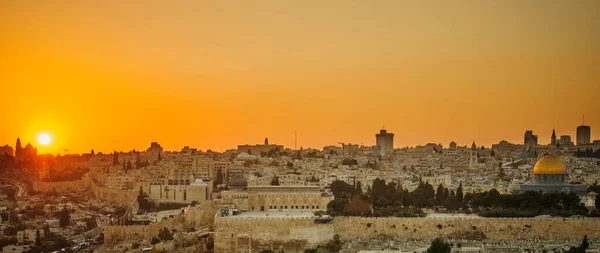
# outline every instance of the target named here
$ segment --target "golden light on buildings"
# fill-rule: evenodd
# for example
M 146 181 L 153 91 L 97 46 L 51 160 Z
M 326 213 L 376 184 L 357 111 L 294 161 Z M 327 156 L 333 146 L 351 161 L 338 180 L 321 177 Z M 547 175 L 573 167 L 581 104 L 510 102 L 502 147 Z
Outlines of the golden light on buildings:
M 562 162 L 557 156 L 553 155 L 545 155 L 537 161 L 534 167 L 534 174 L 538 174 L 536 175 L 543 174 L 565 174 L 565 166 Z

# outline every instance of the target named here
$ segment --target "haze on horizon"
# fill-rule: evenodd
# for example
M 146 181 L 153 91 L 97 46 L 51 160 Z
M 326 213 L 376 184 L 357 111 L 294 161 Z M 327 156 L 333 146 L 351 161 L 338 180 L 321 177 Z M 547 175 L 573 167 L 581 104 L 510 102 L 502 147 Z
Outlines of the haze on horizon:
M 16 137 L 35 145 L 35 136 L 41 132 L 52 133 L 54 144 L 39 149 L 41 153 L 57 153 L 65 147 L 72 153 L 144 149 L 153 141 L 158 141 L 167 150 L 177 150 L 186 145 L 202 149 L 225 150 L 240 144 L 261 143 L 267 136 L 271 142 L 294 147 L 294 131 L 298 130 L 298 146 L 318 148 L 343 142 L 374 145 L 376 132 L 383 126 L 395 135 L 395 147 L 412 146 L 432 142 L 446 144 L 453 140 L 462 145 L 489 145 L 504 140 L 521 144 L 525 130 L 533 130 L 547 144 L 554 127 L 558 135 L 568 134 L 575 138 L 575 129 L 586 115 L 585 124 L 592 126 L 592 140 L 600 139 L 600 1 L 430 1 L 179 1 L 175 3 L 160 1 L 7 1 L 0 2 L 0 79 L 4 108 L 1 113 L 0 145 L 8 144 L 14 147 Z

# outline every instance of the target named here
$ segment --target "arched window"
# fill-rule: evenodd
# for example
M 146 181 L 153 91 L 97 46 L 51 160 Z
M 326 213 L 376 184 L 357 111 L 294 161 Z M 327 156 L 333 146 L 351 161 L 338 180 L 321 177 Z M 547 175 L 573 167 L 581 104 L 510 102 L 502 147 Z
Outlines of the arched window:
M 168 185 L 173 185 L 173 180 L 168 180 Z
M 190 180 L 189 179 L 185 181 L 185 185 L 190 185 Z

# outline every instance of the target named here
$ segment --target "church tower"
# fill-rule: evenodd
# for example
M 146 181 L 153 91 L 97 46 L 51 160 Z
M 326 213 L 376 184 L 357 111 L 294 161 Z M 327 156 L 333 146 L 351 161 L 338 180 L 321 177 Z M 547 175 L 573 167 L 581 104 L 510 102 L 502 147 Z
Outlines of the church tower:
M 556 136 L 554 128 L 552 133 L 551 140 L 551 146 L 556 146 Z
M 469 169 L 475 169 L 477 166 L 478 161 L 477 156 L 478 158 L 477 151 L 477 147 L 474 141 L 473 142 L 471 148 L 469 152 L 470 153 L 469 160 Z

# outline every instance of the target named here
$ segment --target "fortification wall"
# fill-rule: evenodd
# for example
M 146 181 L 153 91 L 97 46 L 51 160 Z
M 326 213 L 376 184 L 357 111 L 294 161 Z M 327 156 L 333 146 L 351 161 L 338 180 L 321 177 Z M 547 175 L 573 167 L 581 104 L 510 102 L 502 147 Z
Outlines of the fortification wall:
M 159 230 L 164 227 L 173 230 L 173 229 L 181 231 L 190 229 L 210 226 L 214 224 L 214 216 L 218 209 L 218 207 L 212 203 L 206 203 L 200 206 L 187 209 L 184 214 L 175 218 L 156 223 L 145 225 L 121 226 L 106 226 L 104 229 L 104 238 L 106 243 L 113 243 L 125 240 L 141 240 L 150 238 L 158 235 Z
M 269 249 L 276 250 L 282 247 L 288 252 L 298 252 L 317 243 L 325 242 L 332 239 L 336 233 L 344 239 L 381 239 L 430 240 L 436 237 L 455 239 L 478 240 L 482 239 L 497 240 L 580 240 L 585 235 L 591 238 L 600 238 L 600 219 L 596 218 L 576 219 L 549 218 L 539 219 L 532 218 L 516 219 L 492 218 L 472 219 L 416 218 L 381 218 L 339 217 L 329 224 L 315 224 L 312 218 L 238 218 L 227 217 L 215 219 L 215 252 L 240 252 L 259 251 L 263 249 Z
M 99 186 L 88 178 L 89 182 L 90 180 L 89 186 L 95 197 L 113 205 L 127 205 L 132 203 L 136 199 L 138 192 L 134 191 L 126 191 L 120 190 L 104 187 Z
M 89 188 L 90 182 L 89 178 L 84 178 L 80 180 L 70 181 L 54 182 L 50 182 L 34 181 L 32 187 L 34 191 L 42 192 L 44 193 L 48 192 L 55 191 L 59 193 L 64 192 L 71 192 Z

